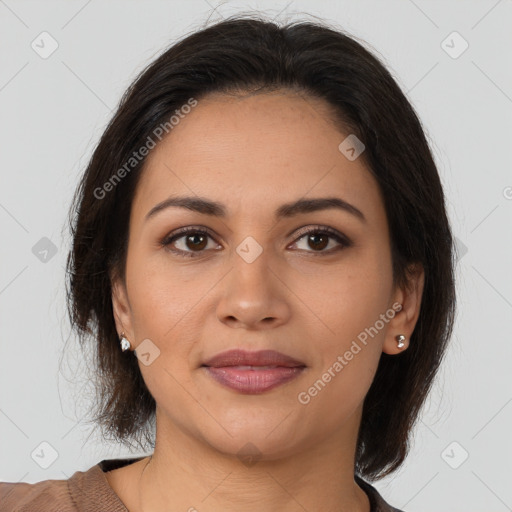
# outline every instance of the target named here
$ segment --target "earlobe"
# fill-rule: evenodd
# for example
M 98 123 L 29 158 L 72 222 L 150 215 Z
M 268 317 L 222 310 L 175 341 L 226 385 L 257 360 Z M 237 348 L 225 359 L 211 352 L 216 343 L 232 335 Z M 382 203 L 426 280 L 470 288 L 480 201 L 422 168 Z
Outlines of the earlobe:
M 393 355 L 403 352 L 409 348 L 409 341 L 416 325 L 419 315 L 421 307 L 421 302 L 424 286 L 424 270 L 422 265 L 418 263 L 410 266 L 407 272 L 407 282 L 401 287 L 397 288 L 396 301 L 402 305 L 401 309 L 396 314 L 389 324 L 387 333 L 382 348 L 383 352 L 388 354 Z

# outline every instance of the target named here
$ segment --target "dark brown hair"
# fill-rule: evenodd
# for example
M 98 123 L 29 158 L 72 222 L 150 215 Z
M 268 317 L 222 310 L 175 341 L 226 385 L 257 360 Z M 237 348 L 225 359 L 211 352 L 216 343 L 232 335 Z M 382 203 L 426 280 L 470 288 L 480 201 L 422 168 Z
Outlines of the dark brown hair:
M 82 345 L 87 338 L 94 342 L 97 369 L 94 378 L 98 395 L 95 403 L 94 420 L 103 433 L 126 445 L 144 438 L 151 444 L 156 405 L 141 376 L 137 359 L 121 352 L 113 315 L 111 280 L 115 275 L 124 280 L 131 203 L 144 166 L 144 157 L 107 190 L 104 186 L 130 159 L 146 142 L 158 126 L 169 121 L 170 116 L 193 97 L 196 101 L 212 92 L 228 93 L 291 89 L 326 101 L 343 132 L 355 134 L 366 146 L 362 157 L 378 183 L 384 200 L 390 231 L 394 279 L 397 284 L 406 283 L 409 265 L 420 262 L 426 273 L 420 313 L 408 350 L 397 356 L 382 354 L 375 378 L 365 399 L 356 452 L 356 473 L 373 481 L 398 469 L 407 455 L 410 435 L 442 359 L 453 326 L 455 305 L 453 240 L 446 212 L 442 185 L 419 119 L 409 102 L 383 64 L 351 36 L 324 23 L 300 21 L 281 26 L 255 15 L 233 17 L 193 33 L 172 46 L 147 67 L 126 91 L 114 116 L 99 141 L 75 194 L 69 220 L 73 240 L 67 263 L 68 279 L 67 293 L 70 318 Z

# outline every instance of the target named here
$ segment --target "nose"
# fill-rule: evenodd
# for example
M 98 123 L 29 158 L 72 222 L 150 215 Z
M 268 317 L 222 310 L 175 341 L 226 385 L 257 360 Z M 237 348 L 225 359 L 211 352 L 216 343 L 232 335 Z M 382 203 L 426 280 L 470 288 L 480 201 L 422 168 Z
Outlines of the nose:
M 267 252 L 263 251 L 254 261 L 250 262 L 237 254 L 233 254 L 233 266 L 223 280 L 221 288 L 221 296 L 217 306 L 217 316 L 220 321 L 233 328 L 243 328 L 253 330 L 273 328 L 287 322 L 290 316 L 290 299 L 293 295 L 284 282 L 284 276 L 278 274 L 278 269 L 274 270 L 271 266 Z

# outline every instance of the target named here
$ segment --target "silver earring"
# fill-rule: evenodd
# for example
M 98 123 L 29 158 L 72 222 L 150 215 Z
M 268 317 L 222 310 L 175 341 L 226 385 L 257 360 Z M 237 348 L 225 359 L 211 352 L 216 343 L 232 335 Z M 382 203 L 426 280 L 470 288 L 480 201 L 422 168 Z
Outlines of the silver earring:
M 123 352 L 130 349 L 131 347 L 131 343 L 125 338 L 124 331 L 121 335 L 120 340 L 121 348 Z
M 400 334 L 396 336 L 397 346 L 399 348 L 401 348 L 405 346 L 404 340 L 405 342 L 405 338 L 406 340 L 405 336 Z

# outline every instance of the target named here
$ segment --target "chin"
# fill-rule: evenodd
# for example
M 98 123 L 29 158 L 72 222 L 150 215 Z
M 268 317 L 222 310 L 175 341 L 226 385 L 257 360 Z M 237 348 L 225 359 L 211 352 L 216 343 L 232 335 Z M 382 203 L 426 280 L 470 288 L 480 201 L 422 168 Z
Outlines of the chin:
M 300 444 L 297 439 L 292 438 L 289 433 L 273 436 L 271 440 L 267 432 L 256 431 L 253 429 L 241 429 L 238 433 L 231 438 L 228 435 L 221 438 L 205 436 L 206 440 L 212 448 L 225 455 L 238 458 L 243 464 L 249 467 L 260 461 L 270 461 L 282 459 L 293 454 L 298 450 Z

